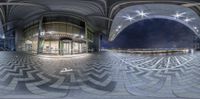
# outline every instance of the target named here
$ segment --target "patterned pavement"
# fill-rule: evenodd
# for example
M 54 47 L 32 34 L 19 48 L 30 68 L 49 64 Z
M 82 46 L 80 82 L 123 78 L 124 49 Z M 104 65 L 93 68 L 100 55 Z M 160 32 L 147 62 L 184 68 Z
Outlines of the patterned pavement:
M 194 54 L 165 55 L 148 55 L 130 54 L 110 52 L 106 52 L 90 54 L 78 55 L 71 57 L 46 57 L 34 55 L 27 54 L 18 52 L 0 52 L 0 98 L 26 98 L 46 98 L 51 99 L 59 98 L 74 99 L 94 99 L 92 98 L 101 99 L 122 99 L 120 98 L 129 99 L 183 99 L 200 99 L 200 54 L 198 51 Z M 70 71 L 61 72 L 64 68 Z

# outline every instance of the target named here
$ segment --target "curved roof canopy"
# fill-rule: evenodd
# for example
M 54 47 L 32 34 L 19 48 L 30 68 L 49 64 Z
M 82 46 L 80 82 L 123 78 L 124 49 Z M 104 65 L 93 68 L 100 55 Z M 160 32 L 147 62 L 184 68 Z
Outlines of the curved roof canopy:
M 177 5 L 165 4 L 141 4 L 143 5 L 138 5 L 132 6 L 125 8 L 118 13 L 115 17 L 114 19 L 111 27 L 109 40 L 114 40 L 117 35 L 125 29 L 125 28 L 134 23 L 144 19 L 158 18 L 162 18 L 172 20 L 174 20 L 183 24 L 190 28 L 196 35 L 200 37 L 200 30 L 199 32 L 200 24 L 200 17 L 197 15 L 198 14 L 189 8 Z
M 104 0 L 5 0 L 4 2 L 0 1 L 0 6 L 2 6 L 4 16 L 4 20 L 6 20 L 10 22 L 15 22 L 17 26 L 22 25 L 22 26 L 26 23 L 28 23 L 35 19 L 39 18 L 45 14 L 50 13 L 56 13 L 68 15 L 80 18 L 85 21 L 89 22 L 93 25 L 96 26 L 95 22 L 92 22 L 93 19 L 96 19 L 96 16 L 102 16 L 99 18 L 106 16 L 106 5 Z M 105 26 L 104 19 L 103 22 L 99 24 L 98 28 L 99 27 L 104 28 L 103 26 Z
M 57 13 L 75 16 L 79 17 L 95 28 L 95 31 L 107 33 L 108 34 L 112 24 L 113 20 L 118 13 L 118 12 L 127 7 L 142 4 L 150 4 L 154 3 L 171 4 L 183 6 L 190 8 L 199 14 L 200 6 L 200 1 L 198 0 L 0 0 L 0 18 L 4 27 L 10 25 L 14 27 L 20 27 L 30 22 L 35 19 L 39 18 L 43 15 L 49 13 Z M 5 29 L 6 32 L 9 29 Z

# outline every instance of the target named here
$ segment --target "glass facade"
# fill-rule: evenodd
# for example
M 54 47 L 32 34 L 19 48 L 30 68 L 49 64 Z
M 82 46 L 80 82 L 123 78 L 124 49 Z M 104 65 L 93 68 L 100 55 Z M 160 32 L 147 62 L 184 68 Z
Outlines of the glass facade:
M 38 24 L 34 24 L 34 25 L 28 27 L 23 31 L 25 32 L 24 35 L 25 33 L 24 40 L 24 44 L 21 46 L 23 46 L 22 49 L 24 51 L 35 53 L 37 52 L 38 40 L 38 29 L 39 25 Z
M 23 51 L 34 53 L 45 54 L 68 55 L 66 54 L 76 54 L 83 53 L 87 52 L 90 47 L 87 46 L 92 45 L 88 43 L 93 43 L 94 37 L 92 36 L 94 36 L 92 32 L 88 31 L 87 35 L 86 36 L 85 30 L 85 26 L 81 25 L 83 23 L 78 24 L 72 23 L 65 20 L 64 21 L 60 20 L 56 21 L 55 18 L 45 18 L 45 19 L 42 23 L 42 31 L 39 31 L 39 22 L 36 22 L 38 23 L 27 26 L 24 30 L 25 34 L 24 38 Z

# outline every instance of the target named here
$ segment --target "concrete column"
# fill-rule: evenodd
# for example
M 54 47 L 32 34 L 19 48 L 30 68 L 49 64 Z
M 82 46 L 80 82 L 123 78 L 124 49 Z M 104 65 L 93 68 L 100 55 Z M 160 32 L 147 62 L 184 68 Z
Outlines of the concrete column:
M 71 42 L 71 55 L 73 55 L 73 39 Z
M 59 49 L 59 55 L 61 55 L 61 41 L 59 39 L 58 51 Z
M 80 53 L 82 53 L 82 43 L 80 43 Z
M 85 21 L 85 33 L 86 45 L 86 53 L 88 53 L 88 34 L 87 27 L 87 23 Z
M 51 42 L 53 41 L 49 41 L 50 52 L 52 55 L 52 50 L 51 47 L 52 49 Z
M 94 50 L 95 52 L 99 52 L 100 50 L 100 33 L 95 33 L 94 38 L 94 46 L 95 44 L 94 48 L 95 46 Z
M 71 53 L 70 52 L 70 43 L 68 41 L 67 46 L 67 54 Z
M 64 55 L 64 45 L 63 41 L 59 41 L 59 49 L 60 55 Z
M 25 38 L 23 34 L 23 30 L 21 29 L 17 29 L 15 35 L 15 39 L 16 51 L 23 51 L 23 47 L 25 47 L 24 45 L 24 41 L 25 42 L 23 38 Z
M 43 15 L 40 19 L 39 23 L 38 32 L 38 41 L 37 54 L 38 54 L 42 53 L 41 42 L 41 36 L 40 38 L 42 30 L 43 19 Z
M 78 53 L 80 53 L 80 43 L 78 43 Z

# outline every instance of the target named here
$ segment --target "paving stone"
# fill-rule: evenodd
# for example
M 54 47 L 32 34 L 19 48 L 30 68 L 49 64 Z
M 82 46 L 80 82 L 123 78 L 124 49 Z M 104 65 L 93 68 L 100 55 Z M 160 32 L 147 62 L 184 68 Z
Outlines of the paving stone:
M 101 99 L 122 99 L 120 98 L 129 99 L 135 98 L 138 99 L 166 99 L 173 98 L 171 99 L 188 98 L 200 98 L 200 56 L 199 52 L 192 54 L 166 55 L 144 55 L 121 53 L 110 52 L 106 52 L 82 55 L 81 57 L 57 58 L 59 57 L 42 58 L 41 56 L 33 55 L 17 52 L 0 52 L 0 98 L 17 98 L 24 97 L 41 98 L 68 98 L 79 98 L 83 99 L 84 98 L 91 99 L 97 96 Z M 63 73 L 59 72 L 64 68 L 71 69 L 72 71 Z

